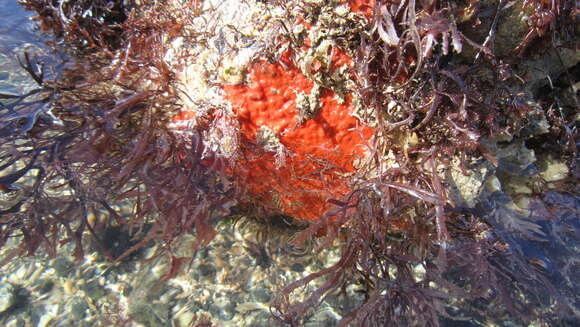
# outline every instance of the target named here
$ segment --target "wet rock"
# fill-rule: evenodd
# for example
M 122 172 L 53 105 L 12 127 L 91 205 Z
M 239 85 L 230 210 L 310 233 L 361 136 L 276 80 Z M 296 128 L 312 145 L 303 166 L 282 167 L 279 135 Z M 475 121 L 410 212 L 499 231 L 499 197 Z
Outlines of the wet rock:
M 0 284 L 0 313 L 2 313 L 8 310 L 14 306 L 16 302 L 16 290 L 14 286 L 8 283 L 4 283 Z
M 73 303 L 70 310 L 72 316 L 74 320 L 78 321 L 85 318 L 88 307 L 85 301 L 82 300 L 77 298 Z
M 304 325 L 308 327 L 332 327 L 337 325 L 342 317 L 334 311 L 332 307 L 326 306 L 320 308 Z
M 547 86 L 548 89 L 552 89 L 558 77 L 572 67 L 576 65 L 580 62 L 580 52 L 573 50 L 562 48 L 557 51 L 558 53 L 551 51 L 536 59 L 532 60 L 526 60 L 519 63 L 519 68 L 518 73 L 526 82 L 526 89 L 530 90 L 533 94 L 537 94 L 542 86 Z
M 527 148 L 523 141 L 515 141 L 508 144 L 500 144 L 496 142 L 490 142 L 485 144 L 492 152 L 492 153 L 496 158 L 498 162 L 498 169 L 506 173 L 523 176 L 531 176 L 537 172 L 537 168 L 533 165 L 537 160 L 535 153 L 533 150 Z
M 494 52 L 497 56 L 502 57 L 508 56 L 518 45 L 525 36 L 527 32 L 527 24 L 522 20 L 523 16 L 521 1 L 516 4 L 503 9 L 497 21 L 496 34 L 494 45 Z M 483 0 L 478 3 L 480 16 L 477 20 L 478 24 L 472 24 L 473 17 L 468 15 L 460 19 L 469 21 L 459 27 L 468 38 L 480 44 L 484 43 L 489 34 L 494 18 L 493 14 L 498 6 L 500 0 Z M 473 52 L 479 50 L 471 47 L 463 47 L 462 56 L 466 58 L 472 58 Z
M 114 226 L 106 229 L 103 234 L 102 246 L 105 246 L 107 250 L 111 257 L 116 258 L 120 256 L 136 244 L 139 240 L 135 239 L 125 228 Z M 137 253 L 135 252 L 122 260 L 126 261 L 134 258 Z M 96 248 L 101 249 L 101 246 Z
M 465 175 L 461 169 L 456 165 L 447 170 L 447 174 L 446 178 L 449 188 L 451 198 L 458 207 L 467 207 L 471 208 L 475 206 L 483 189 L 484 183 L 489 172 L 493 170 L 489 162 L 483 162 L 470 167 L 468 175 Z
M 504 174 L 499 174 L 502 181 L 503 188 L 505 192 L 513 196 L 525 194 L 530 196 L 533 192 L 533 189 L 531 183 L 532 180 L 529 177 L 523 176 Z
M 63 277 L 67 277 L 74 269 L 74 264 L 66 258 L 64 257 L 59 257 L 54 259 L 52 263 L 52 267 L 56 272 L 57 276 Z
M 267 290 L 263 288 L 257 288 L 252 294 L 256 300 L 257 301 L 263 303 L 267 303 L 270 301 L 271 297 L 271 293 Z
M 7 321 L 6 327 L 24 327 L 26 326 L 26 322 L 24 320 L 20 319 L 14 319 L 8 322 Z
M 567 177 L 569 173 L 569 170 L 566 164 L 551 157 L 548 157 L 541 161 L 541 168 L 540 175 L 544 181 L 548 182 L 552 182 L 556 181 L 561 180 Z
M 213 267 L 212 265 L 204 264 L 203 264 L 198 267 L 198 268 L 201 275 L 202 276 L 205 278 L 209 278 L 214 275 L 215 275 L 216 271 L 215 267 Z
M 169 307 L 167 304 L 159 303 L 153 303 L 139 302 L 129 306 L 129 313 L 132 318 L 137 322 L 150 327 L 164 327 L 170 325 L 169 320 Z
M 53 283 L 55 282 L 49 279 L 42 279 L 37 282 L 36 287 L 40 295 L 41 294 L 46 294 L 50 292 L 53 288 L 55 284 Z

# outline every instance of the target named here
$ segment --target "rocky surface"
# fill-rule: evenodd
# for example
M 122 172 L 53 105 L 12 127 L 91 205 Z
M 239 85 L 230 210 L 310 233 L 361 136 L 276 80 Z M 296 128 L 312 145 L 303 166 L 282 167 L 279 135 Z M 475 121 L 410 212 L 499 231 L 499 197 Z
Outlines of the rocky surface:
M 75 263 L 72 258 L 63 255 L 50 259 L 43 253 L 17 260 L 7 260 L 13 253 L 5 247 L 0 253 L 0 258 L 4 258 L 0 280 L 0 320 L 3 326 L 92 326 L 121 325 L 126 321 L 131 321 L 130 326 L 190 326 L 207 318 L 216 326 L 268 326 L 274 324 L 269 305 L 279 288 L 294 280 L 333 264 L 338 260 L 339 246 L 318 252 L 294 248 L 284 243 L 291 235 L 288 231 L 270 230 L 271 235 L 266 244 L 258 243 L 258 231 L 265 228 L 249 220 L 238 224 L 224 223 L 217 226 L 219 233 L 210 246 L 201 249 L 192 263 L 186 262 L 183 270 L 170 280 L 163 280 L 171 266 L 167 258 L 147 258 L 155 250 L 151 248 L 132 259 L 116 265 L 107 262 L 96 252 L 90 254 L 81 262 Z M 334 326 L 340 318 L 363 300 L 354 287 L 349 287 L 344 294 L 331 295 L 311 315 L 307 326 Z M 196 236 L 182 238 L 175 255 L 185 254 L 190 250 Z M 307 290 L 313 290 L 320 282 L 311 284 L 306 291 L 295 295 L 295 300 L 304 299 Z

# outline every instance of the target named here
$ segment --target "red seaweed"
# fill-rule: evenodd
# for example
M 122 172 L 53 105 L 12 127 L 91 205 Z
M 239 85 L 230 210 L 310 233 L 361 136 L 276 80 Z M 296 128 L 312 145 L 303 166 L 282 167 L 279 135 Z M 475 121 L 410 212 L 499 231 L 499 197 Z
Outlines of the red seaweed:
M 311 240 L 321 249 L 340 239 L 342 255 L 337 263 L 284 286 L 271 304 L 274 316 L 283 324 L 302 326 L 310 312 L 329 294 L 354 284 L 366 297 L 363 305 L 344 316 L 340 326 L 443 325 L 458 320 L 551 324 L 579 320 L 573 275 L 575 268 L 561 256 L 549 262 L 550 249 L 577 240 L 578 224 L 572 218 L 577 212 L 577 130 L 573 125 L 573 111 L 562 107 L 554 96 L 537 97 L 550 128 L 548 135 L 526 139 L 525 122 L 534 111 L 522 85 L 525 80 L 514 72 L 517 62 L 493 48 L 506 10 L 518 5 L 527 18 L 527 32 L 510 51 L 522 58 L 575 45 L 573 33 L 567 25 L 577 12 L 571 1 L 495 1 L 490 11 L 482 1 L 375 1 L 360 33 L 353 37 L 355 87 L 363 107 L 376 123 L 375 136 L 362 146 L 368 154 L 348 180 L 350 191 L 341 197 L 328 200 L 328 209 L 319 220 L 311 221 L 295 240 L 297 246 Z M 167 127 L 177 113 L 175 76 L 165 61 L 164 30 L 173 38 L 185 32 L 183 22 L 156 2 L 135 6 L 133 2 L 22 0 L 27 9 L 37 11 L 40 26 L 64 41 L 75 60 L 66 65 L 59 80 L 46 82 L 41 66 L 26 52 L 21 63 L 39 88 L 24 95 L 1 94 L 0 121 L 0 192 L 13 192 L 20 180 L 32 179 L 26 196 L 0 211 L 0 246 L 13 237 L 22 236 L 19 254 L 33 254 L 43 247 L 48 255 L 56 256 L 62 243 L 73 242 L 75 259 L 84 258 L 87 237 L 92 237 L 108 261 L 120 262 L 155 241 L 161 245 L 157 254 L 171 257 L 171 268 L 164 278 L 174 278 L 188 258 L 174 256 L 173 243 L 192 231 L 198 237 L 190 257 L 215 237 L 214 221 L 229 214 L 234 203 L 251 203 L 243 187 L 227 176 L 233 160 L 207 149 L 207 128 L 218 128 L 223 135 L 236 136 L 237 128 L 218 125 L 224 109 L 208 105 L 206 114 L 191 132 L 174 134 Z M 527 218 L 506 205 L 514 200 L 508 194 L 496 191 L 481 198 L 475 208 L 462 207 L 451 201 L 450 188 L 442 173 L 458 158 L 465 173 L 476 163 L 487 162 L 501 173 L 502 158 L 496 158 L 492 149 L 497 135 L 507 135 L 541 152 L 553 147 L 575 170 L 575 178 L 559 181 L 559 191 L 533 192 L 535 213 Z M 105 231 L 112 226 L 124 228 L 134 240 L 121 254 L 110 250 L 104 242 Z M 302 302 L 293 302 L 291 293 L 320 278 L 325 281 Z M 267 208 L 234 208 L 267 219 Z M 120 208 L 130 202 L 133 215 L 121 217 Z M 200 10 L 197 0 L 185 4 L 189 10 Z M 289 47 L 300 48 L 300 41 L 290 37 Z M 482 36 L 475 31 L 480 23 L 488 27 Z M 530 247 L 543 243 L 547 247 L 533 253 Z M 565 85 L 573 85 L 571 76 L 558 80 Z M 317 6 L 310 4 L 304 7 L 304 17 Z M 543 49 L 530 46 L 547 40 Z

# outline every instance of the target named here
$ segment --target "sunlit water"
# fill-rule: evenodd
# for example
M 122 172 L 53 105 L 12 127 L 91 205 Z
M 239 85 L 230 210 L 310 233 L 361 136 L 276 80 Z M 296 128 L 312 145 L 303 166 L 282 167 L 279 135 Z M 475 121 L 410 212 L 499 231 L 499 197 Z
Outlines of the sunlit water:
M 51 62 L 51 51 L 44 44 L 50 37 L 41 33 L 36 23 L 32 20 L 33 14 L 24 10 L 15 0 L 0 0 L 0 92 L 20 94 L 25 91 L 36 86 L 25 71 L 20 68 L 18 58 L 23 56 L 25 51 L 41 62 Z M 49 69 L 46 73 L 50 73 Z

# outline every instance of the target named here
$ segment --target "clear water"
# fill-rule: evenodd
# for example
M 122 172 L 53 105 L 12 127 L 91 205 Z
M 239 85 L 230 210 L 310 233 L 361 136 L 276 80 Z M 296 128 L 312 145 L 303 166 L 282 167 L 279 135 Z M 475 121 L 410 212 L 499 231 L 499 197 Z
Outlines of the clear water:
M 40 32 L 39 28 L 32 19 L 33 14 L 24 10 L 15 0 L 0 0 L 0 92 L 20 94 L 36 86 L 19 64 L 18 57 L 22 57 L 25 51 L 38 60 L 42 62 L 50 62 L 51 52 L 44 44 L 49 37 Z

